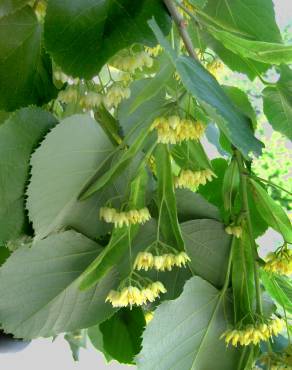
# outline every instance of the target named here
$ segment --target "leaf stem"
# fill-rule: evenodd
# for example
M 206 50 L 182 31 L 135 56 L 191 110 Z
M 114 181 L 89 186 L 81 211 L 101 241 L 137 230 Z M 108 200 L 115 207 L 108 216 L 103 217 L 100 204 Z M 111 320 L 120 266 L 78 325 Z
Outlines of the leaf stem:
M 249 175 L 252 177 L 259 180 L 264 182 L 268 184 L 273 187 L 277 188 L 283 191 L 292 196 L 292 193 L 280 186 L 274 183 L 269 180 L 259 177 L 255 175 Z
M 228 261 L 226 274 L 224 284 L 221 291 L 222 296 L 224 295 L 228 287 L 229 282 L 230 278 L 232 262 L 233 252 L 234 247 L 236 243 L 236 238 L 234 235 L 232 238 L 230 250 Z
M 175 4 L 172 0 L 164 0 L 164 2 L 170 13 L 177 27 L 181 37 L 188 52 L 190 56 L 197 60 L 198 60 L 197 54 L 196 53 L 193 47 L 191 39 L 187 31 L 186 27 L 186 23 L 182 15 L 179 13 Z
M 263 311 L 261 296 L 261 292 L 259 274 L 258 265 L 257 261 L 258 257 L 257 248 L 253 234 L 252 224 L 251 221 L 248 201 L 247 190 L 247 179 L 248 173 L 244 166 L 243 159 L 241 153 L 237 150 L 235 150 L 236 159 L 239 167 L 241 180 L 242 190 L 242 197 L 243 203 L 242 210 L 245 215 L 247 226 L 248 233 L 249 235 L 252 252 L 254 259 L 253 263 L 254 271 L 254 276 L 256 295 L 256 301 L 257 313 L 262 317 Z

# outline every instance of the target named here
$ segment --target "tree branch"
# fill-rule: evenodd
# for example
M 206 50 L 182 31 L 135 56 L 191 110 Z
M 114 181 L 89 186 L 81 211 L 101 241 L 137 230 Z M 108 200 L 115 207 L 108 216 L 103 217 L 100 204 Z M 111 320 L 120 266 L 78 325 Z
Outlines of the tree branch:
M 190 56 L 197 60 L 198 60 L 197 54 L 196 53 L 193 47 L 191 39 L 187 31 L 186 27 L 186 23 L 184 19 L 178 11 L 176 6 L 172 0 L 164 0 L 164 2 L 170 13 L 177 27 L 185 46 Z

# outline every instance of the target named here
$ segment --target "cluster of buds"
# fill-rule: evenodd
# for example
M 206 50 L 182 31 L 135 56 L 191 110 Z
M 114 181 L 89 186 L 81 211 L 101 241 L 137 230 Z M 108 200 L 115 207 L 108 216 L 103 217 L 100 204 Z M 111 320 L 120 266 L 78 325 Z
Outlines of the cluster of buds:
M 163 49 L 159 43 L 156 47 L 145 47 L 145 50 L 147 54 L 153 57 L 157 57 L 163 50 Z
M 104 103 L 106 107 L 110 109 L 114 107 L 115 108 L 120 104 L 123 99 L 127 99 L 130 97 L 131 93 L 130 89 L 128 87 L 124 87 L 117 85 L 112 85 L 108 90 L 105 97 L 103 97 L 103 103 Z
M 78 92 L 75 87 L 70 87 L 65 90 L 60 91 L 58 97 L 58 99 L 62 102 L 66 104 L 73 103 L 77 103 L 78 99 Z
M 229 224 L 231 225 L 229 225 L 225 228 L 225 232 L 229 235 L 233 235 L 237 238 L 241 238 L 242 234 L 242 227 L 239 225 Z
M 153 268 L 159 271 L 163 271 L 167 270 L 170 271 L 175 266 L 181 267 L 183 266 L 185 267 L 187 262 L 191 260 L 185 252 L 181 252 L 177 254 L 168 253 L 161 255 L 154 255 L 149 252 L 139 252 L 135 260 L 134 265 L 134 269 L 139 270 L 143 270 L 147 271 Z
M 223 64 L 222 62 L 218 60 L 215 60 L 210 63 L 207 64 L 207 70 L 216 78 L 217 78 L 219 74 L 222 70 L 223 68 Z
M 118 69 L 126 72 L 133 73 L 137 70 L 141 70 L 145 67 L 149 68 L 152 67 L 153 63 L 153 59 L 151 57 L 146 51 L 141 51 L 143 52 L 136 53 L 132 55 L 124 55 L 124 53 L 121 53 L 113 58 L 111 62 L 112 66 Z
M 135 224 L 143 224 L 151 218 L 148 208 L 143 208 L 138 210 L 136 209 L 125 211 L 120 212 L 113 208 L 106 207 L 102 207 L 100 210 L 100 218 L 104 220 L 105 222 L 109 223 L 113 223 L 116 227 L 120 227 L 127 226 Z
M 215 174 L 209 169 L 200 170 L 196 171 L 182 169 L 180 172 L 179 176 L 175 177 L 174 181 L 175 187 L 180 188 L 187 188 L 193 190 L 199 186 L 200 185 L 205 185 L 208 181 L 212 181 L 213 177 L 215 177 Z
M 160 281 L 157 281 L 152 283 L 141 289 L 134 286 L 130 286 L 124 287 L 121 291 L 111 290 L 106 298 L 106 302 L 109 301 L 113 307 L 125 307 L 129 306 L 131 307 L 135 305 L 140 306 L 149 302 L 153 302 L 158 296 L 159 298 L 160 293 L 166 293 L 166 290 L 164 286 Z
M 191 140 L 198 140 L 203 135 L 205 128 L 203 124 L 198 121 L 194 121 L 190 119 L 181 118 L 178 116 L 175 115 L 167 117 L 159 117 L 155 119 L 151 126 L 151 130 L 156 129 L 158 134 L 158 142 L 165 144 L 175 144 L 180 143 L 184 141 Z
M 81 97 L 79 103 L 81 107 L 87 110 L 90 109 L 96 108 L 101 104 L 103 99 L 101 94 L 99 94 L 95 92 L 88 92 L 87 94 Z
M 257 345 L 262 341 L 268 341 L 270 337 L 278 335 L 283 329 L 285 324 L 284 320 L 277 318 L 271 320 L 267 323 L 261 323 L 254 325 L 248 325 L 242 329 L 236 329 L 228 330 L 221 335 L 220 339 L 224 338 L 227 345 L 230 343 L 236 347 L 238 344 L 242 346 L 247 346 L 251 344 Z
M 269 272 L 276 273 L 284 275 L 288 275 L 288 276 L 292 274 L 292 250 L 285 247 L 285 248 L 280 249 L 280 251 L 272 252 L 268 254 L 266 258 L 266 262 L 264 266 L 264 269 Z

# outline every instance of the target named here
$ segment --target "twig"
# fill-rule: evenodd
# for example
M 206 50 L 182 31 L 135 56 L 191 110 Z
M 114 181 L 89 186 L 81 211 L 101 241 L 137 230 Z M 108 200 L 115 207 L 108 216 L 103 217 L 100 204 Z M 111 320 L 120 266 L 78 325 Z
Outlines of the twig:
M 193 47 L 191 39 L 188 33 L 186 28 L 186 24 L 184 19 L 178 11 L 176 6 L 172 0 L 164 0 L 164 2 L 170 13 L 177 27 L 185 46 L 190 56 L 197 60 L 198 60 L 197 54 L 196 53 Z

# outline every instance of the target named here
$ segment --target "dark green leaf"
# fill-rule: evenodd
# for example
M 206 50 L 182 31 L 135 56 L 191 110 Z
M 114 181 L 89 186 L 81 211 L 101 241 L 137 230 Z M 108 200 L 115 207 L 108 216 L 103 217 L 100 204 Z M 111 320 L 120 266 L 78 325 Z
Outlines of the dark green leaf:
M 200 8 L 204 8 L 206 5 L 208 1 L 209 0 L 189 0 L 190 4 L 194 5 L 195 6 Z
M 273 128 L 278 131 L 287 136 L 292 141 L 292 72 L 290 68 L 286 66 L 281 66 L 281 76 L 278 82 L 273 86 L 268 86 L 263 90 L 263 94 L 264 112 Z
M 101 323 L 99 327 L 103 337 L 103 346 L 106 352 L 114 359 L 122 363 L 134 364 L 133 359 L 139 352 L 141 350 L 142 336 L 143 331 L 146 324 L 143 311 L 140 307 L 134 307 L 130 310 L 129 308 L 122 308 L 106 321 Z
M 180 227 L 178 221 L 176 202 L 173 181 L 173 176 L 172 172 L 170 154 L 167 146 L 163 144 L 158 144 L 155 153 L 156 166 L 158 186 L 158 195 L 157 204 L 159 211 L 159 227 L 165 242 L 179 250 L 184 250 L 184 242 L 182 238 Z
M 113 146 L 95 120 L 86 115 L 74 115 L 66 119 L 49 133 L 41 145 L 32 156 L 31 162 L 32 168 L 32 177 L 27 192 L 28 196 L 27 207 L 37 238 L 42 238 L 55 231 L 70 226 L 88 236 L 94 238 L 97 234 L 106 232 L 108 227 L 99 221 L 99 208 L 110 198 L 118 195 L 114 186 L 99 192 L 85 201 L 78 201 L 78 196 L 83 188 L 112 152 Z M 121 192 L 126 190 L 120 187 Z
M 200 220 L 194 220 L 182 223 L 181 225 L 182 233 L 185 243 L 186 250 L 191 260 L 189 264 L 192 274 L 200 276 L 214 285 L 219 288 L 223 285 L 225 278 L 229 254 L 230 252 L 230 245 L 231 237 L 225 232 L 223 223 L 213 220 L 202 219 Z
M 105 277 L 96 288 L 95 286 L 83 293 L 78 288 L 80 275 L 96 257 L 100 251 L 99 245 L 74 231 L 68 231 L 53 235 L 41 241 L 35 242 L 33 247 L 22 247 L 16 250 L 1 268 L 0 273 L 0 290 L 2 298 L 0 304 L 0 320 L 5 331 L 22 338 L 49 337 L 65 331 L 74 331 L 97 324 L 105 320 L 114 312 L 110 305 L 104 302 L 106 296 L 115 283 L 115 279 L 112 273 Z
M 150 18 L 154 17 L 165 32 L 169 30 L 169 18 L 161 2 L 156 0 L 145 0 L 134 3 L 130 0 L 117 0 L 113 2 L 109 0 L 65 0 L 61 2 L 57 0 L 51 0 L 48 4 L 45 26 L 45 40 L 47 48 L 57 62 L 67 74 L 88 79 L 96 75 L 109 58 L 121 49 L 129 47 L 134 43 L 142 43 L 149 46 L 155 46 L 155 39 L 147 23 Z
M 5 262 L 10 255 L 11 253 L 9 249 L 2 245 L 0 247 L 0 266 Z
M 37 19 L 32 9 L 28 6 L 16 12 L 0 19 L 0 78 L 1 82 L 0 89 L 0 109 L 3 109 L 12 111 L 19 107 L 31 104 L 41 105 L 49 101 L 56 96 L 57 91 L 52 82 L 52 74 L 51 61 L 42 48 L 41 44 L 42 32 L 42 25 L 38 23 Z
M 0 18 L 14 12 L 23 7 L 28 3 L 29 3 L 30 0 L 1 0 L 0 7 Z
M 98 351 L 102 352 L 107 362 L 111 361 L 112 359 L 112 357 L 105 351 L 103 343 L 103 336 L 100 330 L 100 326 L 98 325 L 91 327 L 87 329 L 88 336 L 90 340 L 93 345 Z
M 57 121 L 52 115 L 38 108 L 24 108 L 12 114 L 8 120 L 0 126 L 0 201 L 1 205 L 0 212 L 0 241 L 5 241 L 16 238 L 22 233 L 26 220 L 24 205 L 24 194 L 29 172 L 29 161 L 32 152 L 48 131 L 53 128 Z
M 292 312 L 292 284 L 291 280 L 287 277 L 269 273 L 261 269 L 261 279 L 263 283 L 265 288 L 269 294 L 280 306 L 285 308 L 291 315 Z
M 288 217 L 282 207 L 273 200 L 261 185 L 260 185 L 254 180 L 250 179 L 249 183 L 252 194 L 258 211 L 261 216 L 266 222 L 270 226 L 277 231 L 282 234 L 284 239 L 289 243 L 292 243 L 292 230 L 290 221 Z
M 175 300 L 162 303 L 155 312 L 153 320 L 149 323 L 143 335 L 143 347 L 141 352 L 137 357 L 138 368 L 142 370 L 165 369 L 193 370 L 214 369 L 214 364 L 217 370 L 235 369 L 239 359 L 239 351 L 231 348 L 226 349 L 224 342 L 218 338 L 226 328 L 230 315 L 231 307 L 230 302 L 227 297 L 221 297 L 220 292 L 211 285 L 199 277 L 193 277 L 186 284 L 183 292 L 180 297 Z
M 131 246 L 131 242 L 139 230 L 139 225 L 132 225 L 130 226 L 124 226 L 120 228 L 115 228 L 112 233 L 111 238 L 109 243 L 99 256 L 96 258 L 84 272 L 81 277 L 81 281 L 80 288 L 83 290 L 87 289 L 98 282 L 112 267 L 120 261 L 123 255 L 125 255 Z M 143 168 L 136 178 L 131 182 L 131 192 L 129 202 L 130 209 L 142 209 L 145 205 L 145 195 L 148 179 L 148 175 L 145 169 Z

